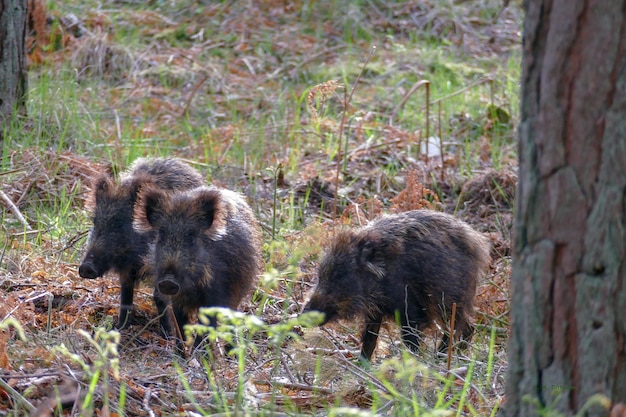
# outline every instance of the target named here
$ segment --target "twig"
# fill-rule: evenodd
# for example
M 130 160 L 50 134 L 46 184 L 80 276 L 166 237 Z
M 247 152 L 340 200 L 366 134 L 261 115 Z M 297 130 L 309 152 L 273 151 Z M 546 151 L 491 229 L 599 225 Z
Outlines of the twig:
M 457 305 L 456 303 L 453 303 L 452 308 L 452 314 L 451 318 L 450 331 L 448 349 L 447 366 L 447 370 L 450 371 L 452 352 L 454 345 L 453 340 L 455 325 L 455 320 Z
M 367 65 L 376 49 L 376 46 L 372 46 L 357 78 L 350 92 L 349 96 L 345 97 L 338 138 L 337 166 L 335 182 L 335 189 L 333 207 L 333 219 L 337 218 L 338 197 L 339 187 L 339 177 L 342 165 L 341 162 L 342 157 L 341 150 L 343 129 L 345 125 L 349 104 L 351 101 L 354 93 Z M 347 90 L 344 90 L 344 94 L 347 94 Z
M 77 387 L 77 390 L 45 399 L 30 415 L 30 417 L 46 417 L 55 415 L 55 411 L 60 407 L 64 409 L 68 408 L 72 405 L 73 410 L 78 406 L 80 398 L 80 387 Z
M 413 93 L 418 90 L 421 86 L 426 85 L 428 86 L 431 82 L 427 80 L 421 80 L 416 83 L 413 86 L 403 97 L 398 104 L 394 109 L 391 114 L 390 117 L 393 119 L 404 105 L 405 105 L 408 100 Z
M 330 48 L 325 49 L 310 56 L 299 63 L 293 65 L 293 67 L 290 71 L 292 74 L 298 71 L 299 69 L 323 56 L 339 50 L 347 47 L 344 45 L 338 45 Z M 270 80 L 274 78 L 278 75 L 286 70 L 287 66 L 284 66 L 279 68 L 272 73 L 267 76 L 266 80 Z
M 168 314 L 174 329 L 177 338 L 176 345 L 183 357 L 187 359 L 188 355 L 184 339 L 180 328 L 172 307 L 170 304 L 166 308 L 166 314 Z
M 30 375 L 25 375 L 9 373 L 4 373 L 0 374 L 0 378 L 13 379 L 35 379 L 47 377 L 53 377 L 60 378 L 61 375 L 57 372 L 49 372 L 47 373 L 36 374 Z
M 117 136 L 118 141 L 122 142 L 122 135 L 121 124 L 119 115 L 116 108 L 113 111 L 115 119 L 116 130 Z
M 154 411 L 150 408 L 149 401 L 152 394 L 151 389 L 147 388 L 145 392 L 142 404 L 144 409 L 148 414 L 151 417 L 155 417 L 155 415 Z
M 25 219 L 21 213 L 18 208 L 8 196 L 1 190 L 0 191 L 0 197 L 2 200 L 15 215 L 22 224 L 28 231 L 32 230 L 30 226 Z
M 389 393 L 389 389 L 380 379 L 376 377 L 371 373 L 344 357 L 341 357 L 341 361 L 344 368 L 356 376 L 365 380 L 367 380 L 373 385 L 380 390 Z M 407 397 L 399 393 L 398 392 L 398 396 L 408 401 L 412 401 Z
M 35 407 L 19 393 L 15 390 L 7 383 L 2 379 L 0 377 L 0 387 L 4 389 L 8 393 L 10 394 L 12 399 L 13 399 L 25 408 L 26 408 L 29 413 L 32 413 L 35 409 Z
M 453 376 L 464 383 L 467 382 L 465 377 L 458 372 L 460 370 L 462 371 L 466 369 L 464 367 L 455 370 L 447 371 L 448 374 Z M 469 387 L 471 388 L 480 396 L 484 403 L 488 403 L 487 399 L 485 397 L 479 389 L 475 384 L 469 383 Z
M 328 348 L 308 347 L 304 349 L 306 350 L 306 351 L 316 355 L 321 354 L 330 356 L 334 356 L 338 354 L 344 355 L 348 354 L 351 355 L 354 353 L 350 350 L 348 349 Z
M 439 142 L 441 161 L 441 182 L 444 183 L 445 181 L 445 164 L 444 149 L 442 133 L 441 128 L 442 123 L 441 122 L 441 101 L 437 102 L 438 108 L 438 132 Z
M 285 360 L 284 355 L 280 355 L 280 361 L 283 368 L 288 377 L 292 382 L 296 380 L 294 376 L 288 366 L 288 365 Z
M 6 314 L 4 318 L 2 318 L 2 321 L 6 320 L 9 317 L 18 309 L 23 305 L 31 302 L 37 300 L 46 296 L 50 297 L 54 297 L 54 295 L 50 292 L 45 292 L 43 293 L 29 298 L 23 301 Z
M 86 235 L 90 233 L 89 229 L 88 231 L 83 231 L 78 233 L 70 239 L 66 245 L 58 251 L 56 252 L 62 252 L 72 247 L 81 239 Z
M 445 101 L 446 100 L 462 93 L 469 90 L 478 85 L 483 84 L 488 82 L 492 82 L 492 78 L 485 78 L 480 80 L 479 80 L 467 86 L 449 94 L 445 96 L 439 98 L 433 101 L 431 104 L 435 104 L 441 101 Z
M 259 380 L 254 380 L 254 384 L 261 384 L 271 386 L 278 385 L 290 389 L 302 390 L 307 391 L 314 391 L 323 394 L 332 394 L 335 392 L 331 389 L 317 386 L 313 386 L 304 384 L 275 381 Z
M 181 117 L 185 117 L 188 113 L 191 102 L 194 96 L 204 82 L 209 79 L 209 74 L 207 73 L 202 79 L 198 81 L 189 95 L 187 99 L 185 107 L 182 112 Z

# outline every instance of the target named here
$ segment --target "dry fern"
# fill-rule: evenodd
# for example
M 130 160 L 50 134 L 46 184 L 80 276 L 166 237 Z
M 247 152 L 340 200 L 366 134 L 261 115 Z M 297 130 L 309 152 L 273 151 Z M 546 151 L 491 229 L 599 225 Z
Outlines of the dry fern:
M 391 199 L 392 204 L 391 211 L 396 213 L 420 209 L 436 209 L 440 204 L 437 194 L 423 185 L 418 178 L 418 174 L 416 170 L 410 170 L 406 176 L 406 187 L 395 197 Z M 425 197 L 429 197 L 433 200 L 430 201 Z
M 340 222 L 343 224 L 353 224 L 361 226 L 366 224 L 371 220 L 379 216 L 383 211 L 383 203 L 378 198 L 374 197 L 366 200 L 362 195 L 357 200 L 346 207 L 340 218 Z
M 28 22 L 29 30 L 35 33 L 34 34 L 36 44 L 39 49 L 48 44 L 48 40 L 46 34 L 46 3 L 41 0 L 28 0 Z
M 323 105 L 327 99 L 335 93 L 337 89 L 343 87 L 335 80 L 330 80 L 323 83 L 313 86 L 309 91 L 307 95 L 307 105 L 313 121 L 317 122 L 319 119 L 319 115 L 316 108 L 316 104 L 319 106 Z

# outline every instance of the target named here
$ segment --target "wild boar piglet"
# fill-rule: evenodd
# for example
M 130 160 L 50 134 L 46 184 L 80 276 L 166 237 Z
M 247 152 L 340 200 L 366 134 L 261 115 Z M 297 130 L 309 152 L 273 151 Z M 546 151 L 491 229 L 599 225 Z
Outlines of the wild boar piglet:
M 144 233 L 155 233 L 155 237 L 146 260 L 153 267 L 159 313 L 163 315 L 167 306 L 171 305 L 179 332 L 174 332 L 173 324 L 166 320 L 161 322 L 165 333 L 170 336 L 183 335 L 183 327 L 189 323 L 190 315 L 202 307 L 225 307 L 236 309 L 242 299 L 249 291 L 261 265 L 261 246 L 260 229 L 254 214 L 242 195 L 233 191 L 211 187 L 200 187 L 183 193 L 171 194 L 158 189 L 147 189 L 142 191 L 135 213 L 134 226 L 137 231 Z
M 87 205 L 92 213 L 93 226 L 90 232 L 85 255 L 79 267 L 79 274 L 82 278 L 93 279 L 100 277 L 109 271 L 115 272 L 119 275 L 120 287 L 120 309 L 117 327 L 121 329 L 128 326 L 133 303 L 134 289 L 138 281 L 150 276 L 150 267 L 143 262 L 148 250 L 149 243 L 154 239 L 155 233 L 139 233 L 133 229 L 133 211 L 140 190 L 147 186 L 163 190 L 164 194 L 194 188 L 205 184 L 202 175 L 181 160 L 165 158 L 147 159 L 140 158 L 134 162 L 130 168 L 116 179 L 109 175 L 101 175 L 93 181 L 89 200 Z
M 420 345 L 420 333 L 437 322 L 447 330 L 453 304 L 456 303 L 455 329 L 462 339 L 469 340 L 473 332 L 472 315 L 477 282 L 489 263 L 489 247 L 487 239 L 464 222 L 448 214 L 427 210 L 416 210 L 379 217 L 363 228 L 338 232 L 322 259 L 319 268 L 319 282 L 303 311 L 319 311 L 325 314 L 324 323 L 337 319 L 365 318 L 365 326 L 361 339 L 362 344 L 361 357 L 370 360 L 376 345 L 379 330 L 384 319 L 389 318 L 399 321 L 403 341 L 413 351 Z M 449 334 L 445 332 L 438 350 L 445 351 L 449 343 Z

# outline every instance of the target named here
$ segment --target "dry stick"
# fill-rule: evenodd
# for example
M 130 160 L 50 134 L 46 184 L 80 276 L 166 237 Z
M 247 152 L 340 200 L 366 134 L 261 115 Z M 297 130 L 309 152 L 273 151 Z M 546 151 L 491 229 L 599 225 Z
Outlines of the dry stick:
M 369 62 L 377 46 L 372 46 L 369 53 L 353 86 L 348 97 L 346 98 L 347 90 L 344 90 L 344 105 L 339 131 L 338 141 L 337 164 L 335 183 L 335 189 L 333 207 L 333 220 L 337 218 L 338 197 L 339 183 L 339 179 L 342 163 L 341 164 L 342 135 L 346 120 L 348 107 L 357 86 L 364 72 L 366 66 Z
M 445 182 L 444 156 L 443 140 L 442 136 L 441 125 L 441 101 L 437 103 L 438 105 L 438 131 L 439 141 L 441 160 L 442 165 L 441 174 L 441 182 Z
M 145 394 L 142 401 L 143 409 L 147 412 L 150 417 L 154 417 L 155 415 L 154 411 L 152 409 L 149 404 L 152 393 L 151 389 L 149 388 L 145 390 Z
M 208 73 L 199 81 L 198 81 L 189 95 L 187 99 L 186 105 L 181 114 L 181 117 L 185 117 L 188 113 L 191 102 L 194 96 L 204 82 L 209 79 L 209 75 Z
M 341 49 L 345 49 L 347 47 L 344 45 L 339 45 L 321 51 L 312 55 L 305 59 L 301 62 L 292 66 L 291 73 L 297 72 L 299 69 L 323 56 L 331 53 Z M 279 68 L 272 73 L 267 76 L 267 80 L 270 80 L 276 77 L 277 75 L 286 70 L 286 66 L 284 66 Z
M 4 389 L 11 397 L 14 401 L 18 403 L 26 409 L 30 413 L 35 412 L 35 407 L 26 399 L 18 392 L 2 379 L 0 377 L 0 387 Z
M 451 364 L 452 352 L 454 344 L 454 338 L 453 338 L 455 326 L 455 321 L 457 304 L 453 302 L 452 309 L 452 314 L 450 328 L 450 332 L 448 348 L 447 369 L 448 373 L 450 370 Z
M 128 338 L 126 342 L 122 346 L 122 350 L 127 349 L 131 343 L 139 339 L 139 336 L 145 332 L 148 328 L 154 324 L 159 321 L 161 316 L 157 315 L 157 316 L 151 319 L 140 329 L 136 332 L 134 332 L 132 336 Z M 85 290 L 89 292 L 93 292 L 94 291 L 84 287 L 74 287 L 72 288 Z
M 262 384 L 267 386 L 272 387 L 276 385 L 284 387 L 290 389 L 306 391 L 316 391 L 323 394 L 333 394 L 334 392 L 333 390 L 328 388 L 297 383 L 281 382 L 282 381 L 261 380 L 257 379 L 253 381 L 256 384 Z
M 439 104 L 448 99 L 474 88 L 475 86 L 489 82 L 492 86 L 491 94 L 492 96 L 491 100 L 493 104 L 493 84 L 494 80 L 490 78 L 486 78 L 477 81 L 461 89 L 430 102 L 429 95 L 430 94 L 429 89 L 430 82 L 427 80 L 420 80 L 407 92 L 400 102 L 392 112 L 390 116 L 392 118 L 396 116 L 399 111 L 406 103 L 408 99 L 417 89 L 423 85 L 427 85 L 426 98 L 426 105 L 425 107 L 427 116 L 426 123 L 426 151 L 428 151 L 429 119 L 428 121 L 429 109 L 430 104 Z
M 15 215 L 22 224 L 27 230 L 32 230 L 30 226 L 25 219 L 21 213 L 18 208 L 8 196 L 1 190 L 0 191 L 0 197 L 10 210 L 14 212 Z
M 73 409 L 78 405 L 80 399 L 79 396 L 80 393 L 78 389 L 76 392 L 66 393 L 58 396 L 52 397 L 46 399 L 33 411 L 31 413 L 28 417 L 44 417 L 53 416 L 54 411 L 59 407 L 64 408 L 68 408 L 71 404 Z
M 489 82 L 493 82 L 494 81 L 490 78 L 486 78 L 479 80 L 463 88 L 433 101 L 432 104 L 435 104 L 441 101 L 444 101 L 455 96 L 467 91 L 475 87 L 475 86 Z
M 469 387 L 473 389 L 481 398 L 485 404 L 488 403 L 488 402 L 486 398 L 478 387 L 471 383 L 469 383 Z M 457 373 L 455 373 L 455 370 L 448 371 L 448 375 L 452 375 L 462 382 L 465 383 L 466 379 L 465 375 L 461 375 Z
M 72 247 L 81 239 L 86 235 L 90 233 L 89 232 L 87 229 L 87 231 L 83 231 L 78 233 L 70 239 L 66 245 L 56 252 L 59 253 L 63 252 L 66 250 Z
M 425 106 L 426 110 L 426 132 L 425 136 L 426 152 L 426 161 L 428 161 L 429 140 L 430 132 L 429 134 L 430 126 L 429 122 L 430 108 L 430 81 L 426 80 L 420 80 L 414 84 L 412 88 L 407 92 L 394 109 L 391 114 L 391 118 L 395 117 L 400 110 L 406 103 L 412 94 L 414 94 L 420 87 L 425 86 L 426 90 Z M 420 151 L 420 147 L 418 143 L 418 148 L 417 152 L 419 156 Z
M 446 178 L 445 175 L 445 166 L 444 162 L 445 158 L 443 152 L 443 136 L 441 132 L 441 101 L 437 103 L 438 111 L 438 119 L 437 123 L 438 125 L 439 145 L 439 152 L 441 156 L 441 182 L 445 182 Z
M 425 127 L 426 133 L 426 162 L 428 162 L 429 148 L 429 141 L 430 135 L 429 131 L 430 127 L 429 121 L 430 111 L 430 83 L 429 81 L 426 85 L 426 120 L 426 129 Z M 418 151 L 418 156 L 419 154 L 419 149 Z
M 394 109 L 389 117 L 394 118 L 400 110 L 406 103 L 412 94 L 416 92 L 421 86 L 430 84 L 430 81 L 426 80 L 421 80 L 414 84 L 413 86 L 403 97 L 398 104 Z
M 182 352 L 185 358 L 186 357 L 187 357 L 186 347 L 185 342 L 182 336 L 180 328 L 172 307 L 173 306 L 169 305 L 166 308 L 167 313 L 169 316 L 173 324 L 174 330 L 175 328 L 176 337 L 181 341 L 182 347 Z

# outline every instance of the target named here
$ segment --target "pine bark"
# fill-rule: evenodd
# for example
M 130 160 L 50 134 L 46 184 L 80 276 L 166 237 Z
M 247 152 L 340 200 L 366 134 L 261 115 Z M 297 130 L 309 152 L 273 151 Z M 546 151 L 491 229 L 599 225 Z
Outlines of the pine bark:
M 4 135 L 9 126 L 14 111 L 24 111 L 27 86 L 27 77 L 25 43 L 27 20 L 27 0 L 0 0 L 0 154 L 2 150 L 2 143 Z
M 567 416 L 581 412 L 586 416 L 607 416 L 611 407 L 616 413 L 626 400 L 626 0 L 527 0 L 524 30 L 522 89 L 519 156 L 520 160 L 512 278 L 511 328 L 506 404 L 506 416 L 538 416 L 541 410 L 555 410 Z

